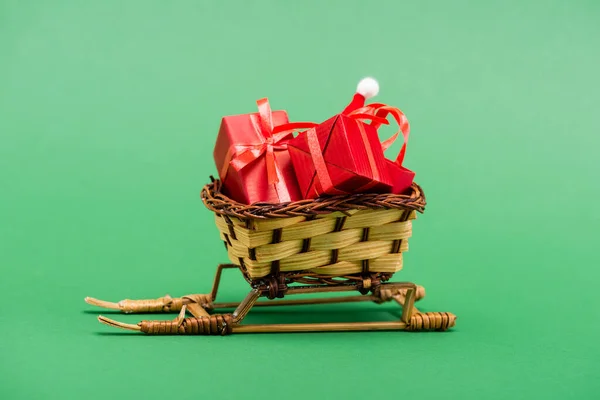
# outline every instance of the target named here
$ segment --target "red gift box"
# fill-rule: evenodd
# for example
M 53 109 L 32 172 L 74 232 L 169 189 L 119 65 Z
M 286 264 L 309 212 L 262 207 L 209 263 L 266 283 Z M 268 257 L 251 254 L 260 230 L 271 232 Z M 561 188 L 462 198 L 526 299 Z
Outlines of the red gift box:
M 318 197 L 322 195 L 334 195 L 354 193 L 402 193 L 412 185 L 414 173 L 402 166 L 410 129 L 407 118 L 399 109 L 378 103 L 358 108 L 349 106 L 344 112 L 305 132 L 289 142 L 288 147 L 302 194 L 305 199 Z M 380 126 L 388 123 L 386 119 L 388 115 L 392 116 L 400 128 L 391 138 L 381 143 L 377 131 Z M 401 132 L 405 141 L 395 162 L 385 159 L 384 152 L 397 138 Z M 363 119 L 371 120 L 371 125 L 364 124 Z
M 314 198 L 324 195 L 334 195 L 351 193 L 376 192 L 389 192 L 392 188 L 382 147 L 375 127 L 364 123 L 353 116 L 339 114 L 320 124 L 314 128 L 302 133 L 288 143 L 288 148 L 303 198 L 307 199 Z
M 299 200 L 301 195 L 287 148 L 287 141 L 293 138 L 292 129 L 282 130 L 282 128 L 289 128 L 292 124 L 288 124 L 288 117 L 285 111 L 271 111 L 267 98 L 257 101 L 259 112 L 255 113 L 223 117 L 213 154 L 222 184 L 223 193 L 236 201 L 246 204 L 261 202 L 280 203 Z

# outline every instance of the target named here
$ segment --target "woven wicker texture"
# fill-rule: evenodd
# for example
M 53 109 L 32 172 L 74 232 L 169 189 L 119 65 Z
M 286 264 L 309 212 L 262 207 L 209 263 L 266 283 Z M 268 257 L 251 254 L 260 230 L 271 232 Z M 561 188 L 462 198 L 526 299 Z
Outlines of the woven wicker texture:
M 140 324 L 141 331 L 148 334 L 163 335 L 181 334 L 182 335 L 229 335 L 232 331 L 233 323 L 231 314 L 217 314 L 208 316 L 178 319 L 171 321 L 142 321 Z
M 220 181 L 215 180 L 203 188 L 201 195 L 204 204 L 215 213 L 215 221 L 232 263 L 239 265 L 249 279 L 254 280 L 269 276 L 277 276 L 283 273 L 301 271 L 307 275 L 340 277 L 358 274 L 364 276 L 383 273 L 392 274 L 402 269 L 402 253 L 408 249 L 408 240 L 412 231 L 412 220 L 416 218 L 416 211 L 423 212 L 425 205 L 425 198 L 420 187 L 415 184 L 410 192 L 402 195 L 384 194 L 369 194 L 331 197 L 284 204 L 264 204 L 244 205 L 231 200 L 220 192 Z

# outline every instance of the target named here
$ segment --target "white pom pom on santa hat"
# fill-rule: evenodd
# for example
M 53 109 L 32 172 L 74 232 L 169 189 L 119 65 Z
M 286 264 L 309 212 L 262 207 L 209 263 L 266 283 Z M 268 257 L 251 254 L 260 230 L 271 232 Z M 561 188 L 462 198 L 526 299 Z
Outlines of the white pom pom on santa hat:
M 379 85 L 377 81 L 370 77 L 368 77 L 363 79 L 358 83 L 357 88 L 352 100 L 344 110 L 341 114 L 349 114 L 349 113 L 365 106 L 365 100 L 373 97 L 377 95 L 379 91 Z
M 379 91 L 379 84 L 375 79 L 370 77 L 366 77 L 359 82 L 357 86 L 356 92 L 363 96 L 367 99 L 371 98 L 377 95 Z

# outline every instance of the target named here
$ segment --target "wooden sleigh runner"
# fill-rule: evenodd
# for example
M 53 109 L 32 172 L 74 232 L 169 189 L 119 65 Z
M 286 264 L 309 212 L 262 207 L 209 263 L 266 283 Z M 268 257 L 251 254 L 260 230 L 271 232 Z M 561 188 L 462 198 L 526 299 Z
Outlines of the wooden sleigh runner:
M 99 321 L 110 326 L 151 334 L 174 335 L 224 335 L 236 333 L 403 330 L 408 331 L 444 331 L 454 326 L 456 316 L 446 312 L 419 312 L 414 303 L 425 296 L 424 288 L 413 283 L 389 281 L 392 276 L 402 268 L 402 253 L 408 249 L 407 243 L 412 231 L 412 222 L 425 206 L 425 197 L 420 187 L 415 183 L 408 194 L 367 194 L 339 196 L 281 204 L 240 204 L 222 194 L 219 179 L 214 181 L 202 189 L 202 199 L 207 208 L 215 213 L 217 226 L 232 264 L 218 265 L 211 293 L 191 295 L 175 298 L 169 296 L 148 300 L 125 300 L 115 303 L 89 298 L 84 299 L 88 304 L 128 313 L 180 313 L 174 320 L 145 320 L 135 324 L 126 324 L 99 315 Z M 253 307 L 307 305 L 360 302 L 395 302 L 403 309 L 398 321 L 265 324 L 243 324 L 243 320 Z M 252 288 L 241 303 L 217 302 L 217 295 L 222 273 L 226 269 L 239 269 Z M 334 297 L 295 299 L 286 298 L 293 295 L 338 292 L 359 292 L 357 294 Z

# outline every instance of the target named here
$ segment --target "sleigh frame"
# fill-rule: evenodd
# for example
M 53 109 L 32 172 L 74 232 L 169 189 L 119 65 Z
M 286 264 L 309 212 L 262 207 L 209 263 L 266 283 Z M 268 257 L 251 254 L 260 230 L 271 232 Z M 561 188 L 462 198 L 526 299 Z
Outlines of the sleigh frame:
M 425 296 L 424 287 L 408 282 L 389 282 L 390 278 L 402 268 L 402 253 L 407 250 L 407 242 L 412 233 L 412 220 L 416 218 L 416 212 L 424 211 L 425 197 L 421 188 L 415 183 L 408 194 L 374 194 L 342 196 L 284 204 L 257 204 L 249 206 L 237 203 L 221 193 L 220 181 L 214 180 L 202 190 L 202 201 L 215 214 L 217 226 L 232 263 L 218 265 L 211 294 L 196 294 L 173 298 L 169 296 L 146 300 L 124 300 L 114 303 L 87 297 L 85 301 L 89 304 L 126 313 L 180 313 L 174 320 L 144 320 L 136 324 L 127 324 L 102 316 L 97 317 L 100 322 L 114 327 L 156 335 L 227 335 L 233 333 L 322 332 L 395 330 L 402 331 L 443 331 L 455 326 L 456 315 L 445 312 L 419 312 L 414 303 Z M 396 303 L 403 309 L 398 321 L 267 324 L 244 324 L 244 319 L 254 307 L 331 304 L 357 302 Z M 250 291 L 241 302 L 216 302 L 222 274 L 225 269 L 238 269 L 250 285 Z M 328 294 L 321 298 L 293 299 L 288 297 L 303 294 Z M 351 295 L 329 296 L 341 292 L 359 292 Z

